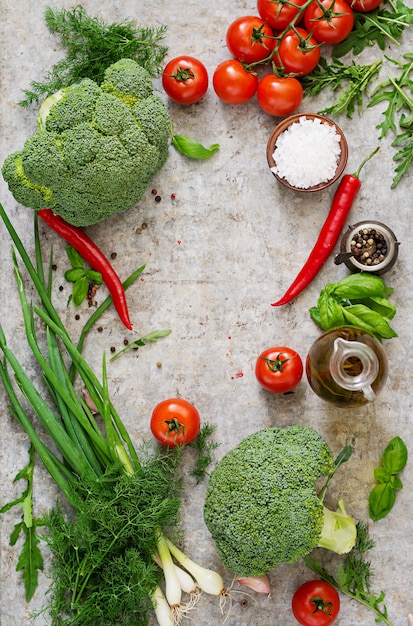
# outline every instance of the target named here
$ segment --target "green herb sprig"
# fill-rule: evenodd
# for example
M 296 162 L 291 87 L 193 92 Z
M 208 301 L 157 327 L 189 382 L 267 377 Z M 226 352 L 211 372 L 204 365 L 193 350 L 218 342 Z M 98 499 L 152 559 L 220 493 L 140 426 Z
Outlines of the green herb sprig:
M 398 475 L 405 468 L 408 457 L 408 450 L 403 440 L 399 437 L 394 437 L 385 449 L 382 456 L 381 465 L 374 470 L 374 476 L 378 484 L 374 486 L 369 496 L 369 513 L 370 517 L 373 521 L 377 521 L 387 516 L 394 506 L 396 499 L 396 491 L 402 489 L 403 485 Z
M 22 511 L 21 521 L 16 524 L 10 536 L 10 546 L 14 546 L 22 534 L 24 538 L 23 545 L 17 562 L 16 571 L 22 571 L 22 576 L 25 587 L 25 595 L 27 603 L 31 600 L 38 585 L 38 572 L 44 569 L 43 557 L 39 548 L 40 538 L 37 529 L 44 524 L 40 519 L 34 517 L 33 512 L 33 479 L 35 459 L 35 453 L 33 445 L 29 446 L 29 461 L 25 467 L 16 474 L 13 483 L 22 480 L 26 480 L 26 487 L 20 496 L 14 500 L 3 505 L 0 511 L 1 515 L 16 506 L 21 507 Z
M 333 92 L 340 91 L 339 97 L 336 103 L 318 112 L 321 114 L 328 114 L 337 115 L 342 113 L 346 113 L 347 117 L 351 118 L 356 108 L 361 109 L 363 105 L 363 95 L 368 86 L 378 73 L 382 65 L 382 58 L 369 65 L 356 65 L 354 62 L 348 66 L 337 60 L 330 64 L 323 58 L 321 58 L 318 66 L 312 72 L 300 79 L 306 96 L 317 96 L 323 89 L 328 88 Z M 342 88 L 344 83 L 346 83 L 346 87 Z
M 323 566 L 320 561 L 307 556 L 303 558 L 305 564 L 323 580 L 327 582 L 349 597 L 355 600 L 371 610 L 376 616 L 376 622 L 381 622 L 387 626 L 393 626 L 388 616 L 388 610 L 384 603 L 385 598 L 385 594 L 382 590 L 379 595 L 372 594 L 370 581 L 372 574 L 372 569 L 371 562 L 367 560 L 366 553 L 374 547 L 375 543 L 369 536 L 368 526 L 362 522 L 358 522 L 357 527 L 357 541 L 355 546 L 345 558 L 344 563 L 339 565 L 335 576 L 328 572 Z
M 196 452 L 196 462 L 194 466 L 191 470 L 191 475 L 196 479 L 196 483 L 199 484 L 208 474 L 207 469 L 213 461 L 213 457 L 212 453 L 220 444 L 209 439 L 215 432 L 217 426 L 209 423 L 204 423 L 198 435 L 195 440 L 188 444 L 188 446 L 194 448 Z
M 352 31 L 344 41 L 334 47 L 333 53 L 335 60 L 350 52 L 358 56 L 365 48 L 375 44 L 384 51 L 387 41 L 399 46 L 399 41 L 406 27 L 413 24 L 413 9 L 408 7 L 402 0 L 388 0 L 385 4 L 372 11 L 367 13 L 355 12 L 355 23 Z
M 393 131 L 396 135 L 391 145 L 399 149 L 392 159 L 397 163 L 391 188 L 395 187 L 407 171 L 413 160 L 413 99 L 411 95 L 413 91 L 413 53 L 406 53 L 403 57 L 403 61 L 399 61 L 385 57 L 400 70 L 399 76 L 393 78 L 389 75 L 387 79 L 378 85 L 373 92 L 368 106 L 372 107 L 379 103 L 388 101 L 387 107 L 383 113 L 385 119 L 376 127 L 382 131 L 380 138 L 386 137 L 389 131 Z
M 386 287 L 381 277 L 361 272 L 348 275 L 337 283 L 330 283 L 321 290 L 317 305 L 309 309 L 311 319 L 325 331 L 342 326 L 356 326 L 365 330 L 380 339 L 386 339 L 397 337 L 397 333 L 391 328 L 389 321 L 393 319 L 396 313 L 396 308 L 386 297 L 391 294 L 394 289 Z
M 138 27 L 135 21 L 129 19 L 108 24 L 98 17 L 89 16 L 83 7 L 79 5 L 69 10 L 47 7 L 45 11 L 45 23 L 51 34 L 58 36 L 66 56 L 54 65 L 47 75 L 44 82 L 32 81 L 30 90 L 24 90 L 25 97 L 19 104 L 26 107 L 63 88 L 78 82 L 84 78 L 88 78 L 100 84 L 103 80 L 104 71 L 110 65 L 123 58 L 131 58 L 141 65 L 154 77 L 160 74 L 162 62 L 168 49 L 160 43 L 166 34 L 166 26 L 154 27 Z
M 103 283 L 101 273 L 86 267 L 83 259 L 79 253 L 71 246 L 67 246 L 66 249 L 67 256 L 71 265 L 71 268 L 65 272 L 65 279 L 69 282 L 73 283 L 73 288 L 72 293 L 69 297 L 68 302 L 72 301 L 76 307 L 80 306 L 87 297 L 89 292 L 90 285 L 99 285 Z

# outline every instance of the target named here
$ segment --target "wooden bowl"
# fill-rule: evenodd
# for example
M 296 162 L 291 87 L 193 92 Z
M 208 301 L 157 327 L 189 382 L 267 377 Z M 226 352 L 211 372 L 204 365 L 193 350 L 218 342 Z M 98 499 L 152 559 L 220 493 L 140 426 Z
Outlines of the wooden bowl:
M 303 192 L 314 192 L 322 190 L 326 188 L 338 180 L 342 174 L 347 163 L 348 155 L 348 145 L 344 133 L 335 122 L 323 116 L 310 113 L 298 113 L 290 116 L 281 121 L 275 128 L 268 139 L 267 146 L 267 160 L 270 168 L 276 167 L 276 163 L 273 156 L 278 138 L 290 125 L 298 122 L 300 118 L 304 117 L 310 120 L 319 119 L 323 124 L 327 124 L 334 127 L 340 138 L 340 145 L 341 151 L 334 176 L 328 180 L 312 186 L 303 188 L 295 186 L 289 183 L 287 179 L 278 175 L 278 173 L 272 172 L 276 179 L 283 185 L 293 190 Z

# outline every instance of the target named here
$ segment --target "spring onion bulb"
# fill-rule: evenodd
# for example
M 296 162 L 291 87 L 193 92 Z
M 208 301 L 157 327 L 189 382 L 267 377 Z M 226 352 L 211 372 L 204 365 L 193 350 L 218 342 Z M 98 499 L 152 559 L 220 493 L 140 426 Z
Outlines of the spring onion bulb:
M 223 580 L 219 573 L 209 569 L 204 568 L 193 561 L 180 550 L 166 537 L 165 538 L 166 543 L 170 552 L 180 564 L 184 568 L 192 575 L 201 590 L 212 595 L 220 596 L 222 595 L 226 595 L 226 591 Z
M 196 583 L 190 574 L 176 564 L 174 564 L 175 570 L 179 581 L 181 586 L 182 591 L 190 595 L 199 593 L 199 589 Z M 158 566 L 162 568 L 162 563 L 158 555 L 154 553 L 153 557 Z
M 154 610 L 159 626 L 174 626 L 174 620 L 173 613 L 160 587 L 157 587 L 151 597 L 152 602 Z
M 167 601 L 173 610 L 181 604 L 182 589 L 177 575 L 169 548 L 165 536 L 160 532 L 157 543 L 158 554 L 161 561 L 163 572 L 164 570 L 165 584 L 165 594 Z

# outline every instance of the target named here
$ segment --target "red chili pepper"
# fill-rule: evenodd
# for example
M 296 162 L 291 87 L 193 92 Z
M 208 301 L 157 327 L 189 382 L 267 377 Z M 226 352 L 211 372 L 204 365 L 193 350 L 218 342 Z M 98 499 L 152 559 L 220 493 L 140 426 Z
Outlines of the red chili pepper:
M 49 209 L 43 209 L 38 211 L 38 215 L 60 236 L 64 239 L 75 249 L 93 269 L 101 273 L 102 278 L 108 289 L 120 319 L 129 330 L 132 330 L 132 325 L 130 321 L 124 288 L 118 275 L 107 258 L 91 239 L 79 228 L 68 223 Z
M 356 172 L 352 174 L 347 174 L 343 176 L 333 198 L 332 205 L 326 220 L 321 230 L 318 238 L 306 262 L 294 281 L 281 299 L 271 305 L 273 306 L 280 306 L 289 302 L 301 293 L 316 276 L 330 255 L 338 240 L 348 216 L 355 198 L 361 186 L 361 182 L 358 177 L 364 164 L 379 150 L 379 146 L 363 161 Z

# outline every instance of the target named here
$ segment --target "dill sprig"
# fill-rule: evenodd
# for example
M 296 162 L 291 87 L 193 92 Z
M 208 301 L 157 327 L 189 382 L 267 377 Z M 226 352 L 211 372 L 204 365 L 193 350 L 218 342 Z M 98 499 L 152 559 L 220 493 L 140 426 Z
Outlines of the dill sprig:
M 384 603 L 385 598 L 385 594 L 382 590 L 378 596 L 371 592 L 371 584 L 370 580 L 373 573 L 371 562 L 366 557 L 366 553 L 374 547 L 375 543 L 370 537 L 368 526 L 362 522 L 358 522 L 357 527 L 357 540 L 355 546 L 346 556 L 343 563 L 338 566 L 336 577 L 325 569 L 320 561 L 307 556 L 303 557 L 305 564 L 323 580 L 327 582 L 351 598 L 357 601 L 371 610 L 375 613 L 377 622 L 382 622 L 388 626 L 393 626 L 388 617 L 387 607 Z
M 122 58 L 131 58 L 146 69 L 153 76 L 157 76 L 161 70 L 161 65 L 167 51 L 166 47 L 160 44 L 167 30 L 167 26 L 151 27 L 140 27 L 131 19 L 109 24 L 98 17 L 88 15 L 83 7 L 79 5 L 69 10 L 47 7 L 45 11 L 45 22 L 50 33 L 59 37 L 61 45 L 66 51 L 65 57 L 54 65 L 43 82 L 32 81 L 30 85 L 31 89 L 24 90 L 25 97 L 19 104 L 26 107 L 33 103 L 38 103 L 40 98 L 47 97 L 60 89 L 71 85 L 86 77 L 100 84 L 102 82 L 105 69 Z
M 209 440 L 216 430 L 216 426 L 208 423 L 204 423 L 196 439 L 188 445 L 196 450 L 196 461 L 194 466 L 191 470 L 191 474 L 196 480 L 197 484 L 208 475 L 207 469 L 213 460 L 212 451 L 216 449 L 220 443 Z

